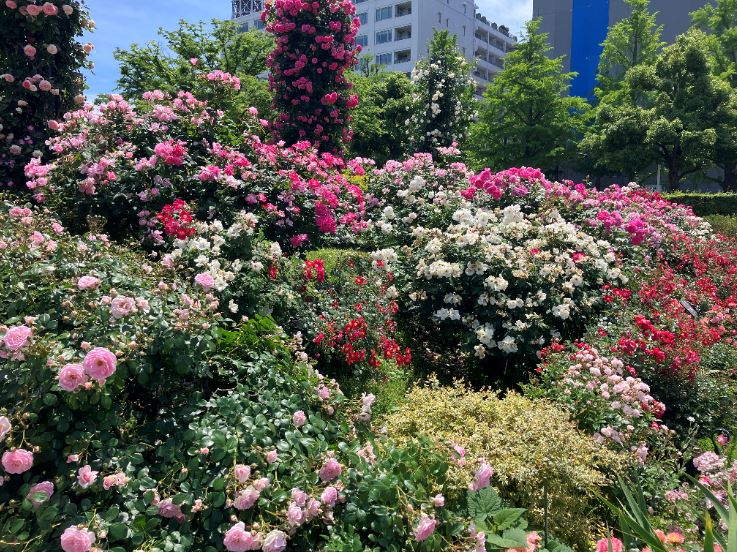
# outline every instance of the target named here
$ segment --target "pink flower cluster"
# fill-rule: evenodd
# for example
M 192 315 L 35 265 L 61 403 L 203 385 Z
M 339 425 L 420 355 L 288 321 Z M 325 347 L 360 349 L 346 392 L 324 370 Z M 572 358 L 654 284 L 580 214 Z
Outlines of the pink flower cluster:
M 209 81 L 217 81 L 237 91 L 241 89 L 241 82 L 239 78 L 227 72 L 220 70 L 215 70 L 200 76 Z
M 82 364 L 76 364 L 72 363 L 64 365 L 58 375 L 59 387 L 68 392 L 75 392 L 81 387 L 87 388 L 87 379 L 88 377 L 103 385 L 107 379 L 115 373 L 117 365 L 117 359 L 114 353 L 105 348 L 97 347 L 89 351 L 83 360 Z

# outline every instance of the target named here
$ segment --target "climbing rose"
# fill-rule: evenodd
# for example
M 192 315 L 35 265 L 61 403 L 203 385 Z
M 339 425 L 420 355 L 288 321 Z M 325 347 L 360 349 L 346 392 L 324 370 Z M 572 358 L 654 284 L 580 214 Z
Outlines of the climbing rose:
M 66 364 L 61 370 L 58 375 L 59 385 L 62 389 L 68 392 L 73 392 L 85 383 L 87 379 L 84 369 L 81 364 Z
M 77 480 L 80 486 L 84 489 L 88 488 L 91 485 L 96 481 L 99 472 L 92 470 L 90 465 L 86 465 L 78 470 L 78 475 Z
M 32 335 L 32 330 L 25 325 L 10 327 L 7 331 L 3 339 L 6 348 L 13 352 L 20 350 L 27 345 L 29 339 Z
M 231 552 L 241 552 L 258 550 L 261 546 L 261 536 L 259 533 L 249 532 L 245 530 L 245 524 L 242 522 L 238 522 L 226 532 L 223 542 L 227 550 Z
M 420 519 L 418 524 L 414 531 L 415 539 L 417 542 L 421 542 L 425 540 L 434 532 L 436 524 L 436 520 L 427 516 L 423 515 Z
M 334 506 L 337 500 L 338 496 L 338 492 L 336 488 L 332 486 L 328 486 L 323 492 L 321 496 L 321 501 L 325 504 L 330 506 Z
M 87 353 L 83 361 L 83 367 L 88 375 L 99 382 L 103 382 L 115 372 L 116 368 L 116 356 L 106 348 L 96 347 Z
M 21 474 L 30 469 L 33 464 L 33 454 L 27 450 L 21 449 L 15 449 L 17 450 L 6 451 L 2 456 L 2 464 L 5 471 L 10 474 Z
M 0 416 L 0 441 L 1 443 L 10 431 L 12 427 L 9 420 L 6 416 Z
M 287 536 L 283 531 L 275 530 L 267 534 L 263 542 L 262 550 L 266 552 L 279 552 L 284 550 L 287 545 Z
M 260 496 L 260 492 L 253 487 L 254 486 L 249 486 L 234 500 L 233 505 L 236 509 L 240 510 L 244 510 L 249 509 L 253 506 Z
M 293 423 L 296 427 L 300 427 L 304 425 L 306 422 L 306 416 L 304 412 L 300 410 L 295 412 L 292 419 Z
M 333 458 L 329 458 L 322 467 L 319 471 L 319 476 L 322 481 L 327 482 L 331 481 L 335 479 L 342 474 L 342 468 L 340 463 Z
M 69 526 L 61 536 L 61 547 L 66 552 L 86 552 L 90 551 L 92 545 L 96 539 L 95 534 L 85 529 L 81 529 L 75 526 Z

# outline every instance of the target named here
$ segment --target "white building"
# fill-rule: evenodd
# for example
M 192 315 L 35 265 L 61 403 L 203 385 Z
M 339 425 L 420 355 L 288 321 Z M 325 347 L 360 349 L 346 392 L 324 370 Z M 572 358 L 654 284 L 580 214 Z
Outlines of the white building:
M 479 84 L 478 93 L 486 86 L 502 68 L 502 61 L 507 52 L 515 47 L 517 40 L 505 26 L 490 22 L 478 12 L 473 0 L 353 0 L 362 25 L 356 40 L 363 48 L 362 55 L 369 54 L 375 63 L 383 65 L 392 71 L 410 73 L 416 62 L 428 54 L 429 45 L 435 30 L 447 29 L 458 37 L 458 47 L 468 59 L 477 62 L 473 75 Z M 263 0 L 232 0 L 232 19 L 242 23 L 244 30 L 264 28 L 259 16 L 263 10 Z

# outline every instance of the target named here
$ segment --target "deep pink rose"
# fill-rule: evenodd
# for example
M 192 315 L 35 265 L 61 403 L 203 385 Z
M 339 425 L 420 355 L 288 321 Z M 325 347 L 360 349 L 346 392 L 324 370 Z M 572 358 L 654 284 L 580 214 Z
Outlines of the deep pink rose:
M 97 347 L 87 353 L 83 361 L 83 367 L 87 374 L 93 379 L 102 382 L 111 376 L 115 372 L 117 362 L 115 354 L 105 348 Z
M 76 526 L 71 526 L 65 530 L 61 536 L 61 547 L 66 552 L 89 552 L 96 538 L 95 534 L 85 529 L 81 529 Z
M 49 481 L 44 481 L 32 486 L 27 495 L 27 497 L 35 508 L 46 502 L 53 495 L 54 489 L 53 483 Z
M 7 331 L 3 339 L 6 348 L 12 352 L 18 351 L 26 346 L 33 333 L 31 329 L 25 325 L 10 327 Z
M 64 390 L 68 392 L 74 392 L 87 381 L 87 376 L 83 367 L 79 364 L 66 364 L 61 370 L 58 375 L 59 386 Z
M 32 452 L 22 449 L 17 449 L 4 452 L 2 456 L 2 464 L 5 471 L 10 474 L 21 474 L 30 469 L 33 464 L 33 456 Z

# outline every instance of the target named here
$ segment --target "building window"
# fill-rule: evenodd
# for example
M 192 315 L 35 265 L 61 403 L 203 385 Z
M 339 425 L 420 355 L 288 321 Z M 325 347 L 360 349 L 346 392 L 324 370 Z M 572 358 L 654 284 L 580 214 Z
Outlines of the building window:
M 392 14 L 393 10 L 391 6 L 380 8 L 376 9 L 376 21 L 380 21 L 392 18 Z
M 466 27 L 464 24 L 462 27 L 463 36 L 465 37 L 466 35 Z
M 392 29 L 376 32 L 375 39 L 375 44 L 383 44 L 392 41 Z
M 368 12 L 358 13 L 358 18 L 361 25 L 366 25 L 368 22 Z
M 405 2 L 395 5 L 395 17 L 401 17 L 412 14 L 412 5 L 411 1 L 409 2 Z
M 407 26 L 398 28 L 395 29 L 395 41 L 399 41 L 412 38 L 412 29 L 411 24 Z
M 446 28 L 449 28 L 449 18 L 446 18 Z
M 439 24 L 442 23 L 442 13 L 440 12 L 438 12 L 438 22 Z
M 358 35 L 355 40 L 357 45 L 359 45 L 365 48 L 368 44 L 368 35 Z
M 253 24 L 255 29 L 262 30 L 265 28 L 265 23 L 260 19 L 258 19 L 253 22 Z
M 411 61 L 411 49 L 404 50 L 398 51 L 394 53 L 394 63 L 397 64 L 403 63 Z
M 376 64 L 381 65 L 390 65 L 392 62 L 392 53 L 383 53 L 385 54 L 380 54 L 376 56 Z

